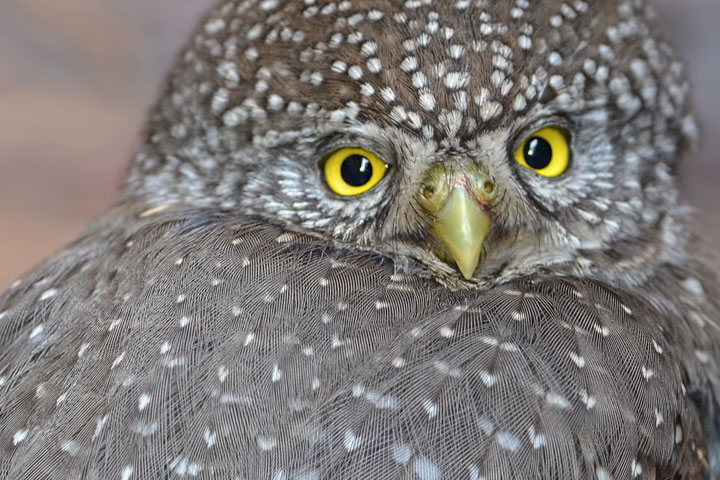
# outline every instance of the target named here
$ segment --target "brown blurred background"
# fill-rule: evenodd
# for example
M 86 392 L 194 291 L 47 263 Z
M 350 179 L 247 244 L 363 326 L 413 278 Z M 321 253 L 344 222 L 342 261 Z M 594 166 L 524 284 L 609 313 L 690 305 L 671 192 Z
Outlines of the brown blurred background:
M 125 167 L 137 144 L 143 119 L 175 54 L 201 14 L 215 0 L 2 0 L 0 7 L 0 291 L 24 271 L 72 239 L 89 220 L 113 199 L 121 182 Z M 720 201 L 720 59 L 720 0 L 655 0 L 671 37 L 688 59 L 695 86 L 695 99 L 703 126 L 704 140 L 702 150 L 684 167 L 686 199 L 698 208 L 698 228 L 715 242 L 720 242 L 720 216 L 715 208 Z

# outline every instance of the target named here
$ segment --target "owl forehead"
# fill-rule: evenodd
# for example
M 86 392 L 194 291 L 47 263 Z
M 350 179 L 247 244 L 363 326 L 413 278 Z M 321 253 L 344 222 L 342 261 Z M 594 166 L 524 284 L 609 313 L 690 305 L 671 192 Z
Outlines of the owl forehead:
M 355 121 L 397 126 L 429 139 L 457 141 L 518 118 L 540 103 L 552 110 L 572 110 L 607 102 L 606 88 L 593 89 L 597 102 L 585 88 L 588 81 L 607 87 L 615 81 L 615 101 L 627 100 L 636 84 L 613 74 L 626 59 L 617 50 L 646 31 L 642 1 L 609 2 L 513 0 L 507 1 L 360 0 L 335 2 L 319 0 L 263 0 L 225 3 L 213 12 L 196 36 L 193 48 L 186 55 L 186 61 L 199 63 L 200 78 L 208 94 L 211 113 L 227 128 L 251 126 L 254 132 L 288 130 L 294 126 L 325 122 L 344 124 Z M 643 58 L 636 58 L 642 68 L 649 70 Z M 207 84 L 207 73 L 214 80 Z

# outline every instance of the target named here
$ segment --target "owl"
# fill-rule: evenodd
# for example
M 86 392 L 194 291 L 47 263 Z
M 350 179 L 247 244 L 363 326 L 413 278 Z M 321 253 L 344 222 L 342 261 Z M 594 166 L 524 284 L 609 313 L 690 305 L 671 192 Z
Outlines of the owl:
M 11 286 L 0 298 L 0 479 L 265 479 L 269 480 L 390 479 L 720 479 L 720 311 L 718 280 L 707 249 L 692 235 L 688 210 L 678 198 L 677 172 L 697 136 L 683 66 L 659 34 L 651 7 L 643 0 L 224 0 L 207 14 L 180 55 L 149 118 L 143 142 L 131 164 L 122 195 L 71 244 Z

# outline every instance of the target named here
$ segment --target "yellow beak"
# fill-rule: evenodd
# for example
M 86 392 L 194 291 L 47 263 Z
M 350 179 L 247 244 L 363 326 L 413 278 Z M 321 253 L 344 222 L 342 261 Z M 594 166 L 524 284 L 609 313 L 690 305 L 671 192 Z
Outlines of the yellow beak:
M 434 214 L 435 220 L 431 228 L 432 233 L 445 247 L 465 279 L 471 279 L 480 261 L 480 256 L 484 242 L 491 228 L 492 223 L 491 219 L 478 202 L 468 193 L 464 187 L 458 186 L 451 191 L 444 205 Z

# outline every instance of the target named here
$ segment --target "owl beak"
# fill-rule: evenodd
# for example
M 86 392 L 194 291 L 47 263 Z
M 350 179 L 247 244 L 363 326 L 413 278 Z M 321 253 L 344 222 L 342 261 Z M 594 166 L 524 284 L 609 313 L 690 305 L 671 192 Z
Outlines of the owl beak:
M 435 221 L 431 228 L 432 233 L 445 247 L 465 279 L 471 279 L 480 261 L 480 256 L 484 242 L 491 228 L 491 219 L 478 202 L 461 186 L 452 191 L 444 206 L 435 215 Z
M 441 256 L 454 263 L 465 279 L 471 279 L 479 263 L 483 246 L 492 226 L 492 220 L 486 208 L 495 188 L 487 173 L 480 169 L 471 169 L 449 175 L 444 165 L 433 167 L 427 174 L 420 197 L 420 203 L 431 216 L 430 233 L 444 246 L 444 252 L 440 252 Z

